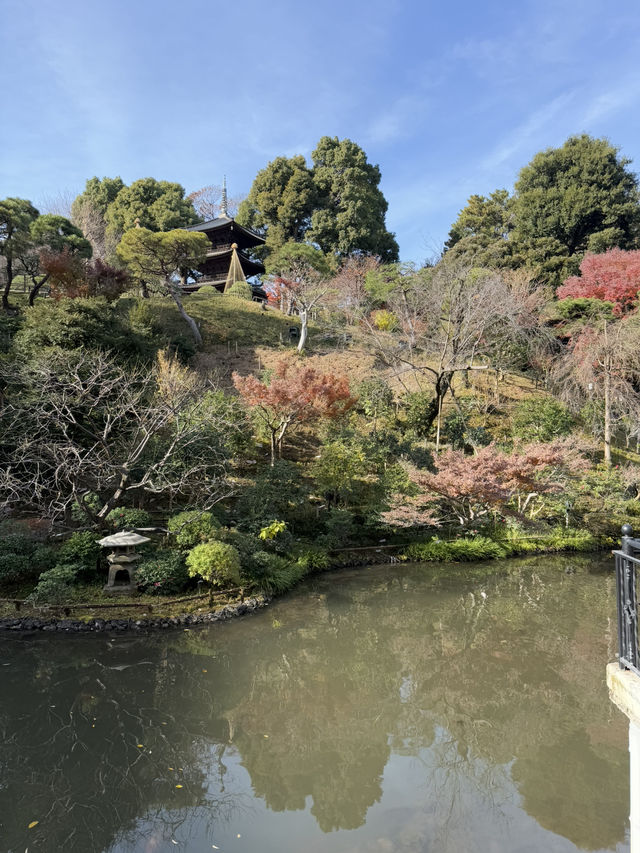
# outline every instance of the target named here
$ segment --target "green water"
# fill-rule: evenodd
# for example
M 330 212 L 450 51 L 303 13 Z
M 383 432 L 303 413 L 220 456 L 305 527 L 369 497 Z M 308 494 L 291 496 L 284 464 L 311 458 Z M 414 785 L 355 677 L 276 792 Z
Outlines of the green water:
M 628 763 L 626 719 L 608 702 L 604 665 L 615 656 L 614 581 L 607 557 L 546 557 L 470 569 L 448 566 L 385 566 L 322 576 L 256 615 L 217 626 L 147 635 L 1 635 L 0 673 L 0 852 L 139 853 L 221 851 L 225 853 L 493 853 L 562 853 L 579 850 L 628 850 Z

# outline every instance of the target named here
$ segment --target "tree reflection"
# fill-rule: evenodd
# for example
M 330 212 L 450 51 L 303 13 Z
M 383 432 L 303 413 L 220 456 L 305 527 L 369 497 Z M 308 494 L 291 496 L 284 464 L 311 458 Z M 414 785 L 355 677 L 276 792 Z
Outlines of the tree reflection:
M 205 823 L 216 829 L 250 801 L 226 773 L 227 756 L 237 755 L 250 777 L 253 793 L 275 812 L 309 809 L 323 832 L 359 828 L 383 791 L 384 773 L 392 752 L 422 761 L 421 803 L 390 842 L 398 849 L 418 850 L 416 838 L 440 851 L 472 849 L 469 813 L 478 808 L 491 812 L 496 828 L 518 803 L 543 826 L 588 850 L 613 846 L 624 838 L 628 797 L 626 727 L 610 725 L 612 713 L 604 685 L 604 662 L 611 657 L 613 639 L 604 632 L 614 599 L 610 576 L 587 574 L 587 561 L 561 559 L 555 572 L 536 560 L 504 563 L 499 570 L 470 569 L 451 576 L 451 567 L 398 567 L 317 578 L 312 587 L 249 619 L 208 629 L 136 638 L 73 637 L 7 638 L 0 713 L 0 850 L 104 851 L 116 844 L 145 852 L 175 836 L 201 838 Z

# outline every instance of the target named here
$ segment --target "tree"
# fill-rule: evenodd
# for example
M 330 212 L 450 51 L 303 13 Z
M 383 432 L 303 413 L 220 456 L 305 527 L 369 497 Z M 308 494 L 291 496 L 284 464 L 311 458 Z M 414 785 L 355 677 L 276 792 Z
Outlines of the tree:
M 351 140 L 325 136 L 320 141 L 312 154 L 313 166 L 313 179 L 318 195 L 318 200 L 311 218 L 310 239 L 319 245 L 323 251 L 345 257 L 356 251 L 379 256 L 384 263 L 398 260 L 398 246 L 394 236 L 385 227 L 385 216 L 388 205 L 379 187 L 381 176 L 379 167 L 368 163 L 365 152 Z
M 71 218 L 74 224 L 80 228 L 92 246 L 94 256 L 103 260 L 112 256 L 115 251 L 117 239 L 107 233 L 107 225 L 106 218 L 107 210 L 125 185 L 120 177 L 112 178 L 105 177 L 101 179 L 94 177 L 87 180 L 84 191 L 75 198 L 71 206 Z
M 580 258 L 587 251 L 602 252 L 609 248 L 633 248 L 637 243 L 640 224 L 640 210 L 637 179 L 628 168 L 630 161 L 619 155 L 618 150 L 605 139 L 596 139 L 584 134 L 571 137 L 559 148 L 550 148 L 535 155 L 531 163 L 522 169 L 516 183 L 514 204 L 515 228 L 512 235 L 513 249 L 516 262 L 535 267 L 548 282 L 559 283 L 577 269 Z
M 615 315 L 619 316 L 636 308 L 640 286 L 640 250 L 625 251 L 620 249 L 611 249 L 601 254 L 586 254 L 580 265 L 580 275 L 569 277 L 557 291 L 557 299 L 578 298 L 596 299 L 613 303 Z
M 162 233 L 155 233 L 146 228 L 133 228 L 124 234 L 118 248 L 118 255 L 126 263 L 133 274 L 142 278 L 150 277 L 159 281 L 166 294 L 172 298 L 180 314 L 188 325 L 197 344 L 202 345 L 202 337 L 195 321 L 184 309 L 181 297 L 181 289 L 178 277 L 201 263 L 204 259 L 210 244 L 205 234 L 178 229 Z
M 444 249 L 474 265 L 494 268 L 510 265 L 510 248 L 509 238 L 514 226 L 512 207 L 512 200 L 507 190 L 497 189 L 487 197 L 475 194 L 471 196 L 451 227 Z
M 353 325 L 361 319 L 365 311 L 371 302 L 371 295 L 367 288 L 367 280 L 380 269 L 380 259 L 374 256 L 355 253 L 344 259 L 332 281 L 332 290 L 338 303 L 338 306 L 346 318 L 349 325 Z
M 429 523 L 447 521 L 452 515 L 462 525 L 472 522 L 494 510 L 522 518 L 526 515 L 533 517 L 541 511 L 544 505 L 543 495 L 561 493 L 566 487 L 570 473 L 586 469 L 586 463 L 572 445 L 562 441 L 550 443 L 532 443 L 508 453 L 491 444 L 476 451 L 472 457 L 459 450 L 447 450 L 438 458 L 436 472 L 423 470 L 411 472 L 410 477 L 422 492 L 415 504 L 417 523 L 421 507 Z
M 378 256 L 386 262 L 397 260 L 398 247 L 394 237 L 384 226 L 387 203 L 379 187 L 381 175 L 378 167 L 368 163 L 365 152 L 351 140 L 323 137 L 312 155 L 313 164 L 310 170 L 302 154 L 290 158 L 278 157 L 256 176 L 248 197 L 240 206 L 237 218 L 240 223 L 266 234 L 266 254 L 282 247 L 286 242 L 307 240 L 318 245 L 324 252 L 343 257 L 358 252 Z
M 9 295 L 15 272 L 14 261 L 24 252 L 30 243 L 31 235 L 30 231 L 31 225 L 40 215 L 30 201 L 18 198 L 8 198 L 0 202 L 0 253 L 5 259 L 5 284 L 2 294 L 2 307 L 5 312 L 11 310 Z
M 501 368 L 505 366 L 508 352 L 504 342 L 522 341 L 526 342 L 540 335 L 538 309 L 539 293 L 534 287 L 512 286 L 507 276 L 487 270 L 475 269 L 448 260 L 446 256 L 436 267 L 414 271 L 405 269 L 387 281 L 387 304 L 399 321 L 399 332 L 380 330 L 371 319 L 365 324 L 368 334 L 383 361 L 393 368 L 398 376 L 410 373 L 419 380 L 427 376 L 434 384 L 434 397 L 422 420 L 424 430 L 436 421 L 436 451 L 439 447 L 442 406 L 446 395 L 453 392 L 452 385 L 454 376 L 461 371 L 487 370 L 497 358 Z
M 213 425 L 208 413 L 204 417 L 201 400 L 207 382 L 187 371 L 169 357 L 159 358 L 152 370 L 121 365 L 104 353 L 79 349 L 69 353 L 51 349 L 22 365 L 16 362 L 3 364 L 4 405 L 0 414 L 0 477 L 3 509 L 36 512 L 53 520 L 66 516 L 75 503 L 93 524 L 102 525 L 112 509 L 135 496 L 150 495 L 161 496 L 169 502 L 181 498 L 206 509 L 229 492 L 225 477 L 226 456 L 221 442 L 212 441 L 211 431 L 214 426 L 220 433 L 232 427 L 221 419 Z M 181 370 L 184 382 L 171 381 L 171 374 Z M 96 507 L 87 497 L 94 494 L 100 498 Z
M 310 226 L 312 213 L 316 205 L 316 188 L 314 184 L 312 172 L 308 169 L 305 159 L 301 154 L 290 158 L 278 156 L 257 174 L 247 198 L 240 204 L 236 218 L 239 223 L 265 235 L 267 252 L 276 251 L 289 241 L 302 242 Z
M 283 301 L 288 303 L 289 309 L 295 309 L 300 317 L 301 330 L 297 350 L 302 353 L 307 340 L 310 313 L 317 307 L 330 290 L 329 276 L 331 267 L 323 253 L 309 244 L 289 242 L 272 255 L 267 265 L 267 271 L 275 276 L 274 281 L 276 293 Z
M 284 436 L 294 424 L 314 423 L 322 419 L 335 419 L 340 417 L 356 403 L 350 392 L 348 380 L 345 376 L 321 373 L 312 367 L 301 365 L 290 358 L 283 358 L 278 363 L 270 380 L 263 382 L 253 375 L 243 377 L 234 371 L 233 382 L 245 403 L 253 410 L 260 423 L 267 429 L 270 438 L 271 466 L 275 464 L 276 452 L 281 456 Z
M 18 256 L 23 272 L 31 278 L 32 285 L 29 295 L 29 305 L 33 306 L 36 297 L 50 275 L 43 269 L 42 262 L 43 253 L 48 257 L 64 253 L 68 256 L 81 259 L 91 258 L 92 252 L 91 243 L 85 238 L 80 229 L 64 217 L 52 214 L 43 214 L 33 221 L 30 227 L 30 242 L 24 243 Z
M 183 228 L 196 222 L 197 216 L 190 200 L 185 197 L 185 190 L 180 184 L 167 181 L 159 181 L 153 178 L 144 178 L 136 181 L 120 190 L 113 201 L 108 205 L 105 218 L 109 229 L 117 233 L 122 233 L 138 225 L 152 231 L 167 231 Z
M 554 379 L 559 392 L 575 409 L 596 402 L 602 404 L 600 409 L 605 465 L 611 465 L 611 450 L 613 430 L 617 421 L 625 417 L 640 423 L 640 319 L 632 314 L 616 322 L 604 320 L 585 327 L 571 340 L 562 359 L 557 363 Z
M 216 218 L 220 215 L 220 204 L 222 196 L 222 187 L 218 185 L 208 185 L 192 192 L 187 196 L 187 200 L 191 202 L 198 218 L 204 222 L 212 220 Z M 232 197 L 227 199 L 227 210 L 230 216 L 235 218 L 239 207 L 243 200 L 242 196 Z

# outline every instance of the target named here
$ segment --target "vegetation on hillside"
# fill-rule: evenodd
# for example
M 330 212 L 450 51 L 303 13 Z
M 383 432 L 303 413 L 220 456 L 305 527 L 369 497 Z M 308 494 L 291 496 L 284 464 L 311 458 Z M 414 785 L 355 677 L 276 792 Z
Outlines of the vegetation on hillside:
M 0 351 L 0 589 L 55 603 L 105 578 L 95 541 L 105 529 L 158 527 L 144 554 L 137 581 L 147 594 L 178 594 L 204 581 L 212 586 L 282 591 L 309 572 L 328 568 L 339 548 L 395 543 L 406 557 L 425 559 L 487 559 L 539 549 L 588 548 L 609 540 L 623 520 L 640 514 L 637 444 L 640 440 L 639 204 L 635 177 L 610 143 L 582 136 L 537 156 L 521 173 L 514 195 L 473 196 L 452 228 L 446 251 L 438 261 L 419 267 L 394 263 L 394 240 L 383 227 L 386 203 L 378 191 L 379 172 L 350 140 L 321 139 L 310 170 L 301 158 L 279 158 L 260 173 L 239 215 L 267 235 L 266 305 L 204 289 L 192 294 L 182 287 L 206 252 L 206 236 L 185 230 L 206 202 L 206 192 L 186 197 L 180 185 L 148 178 L 126 187 L 119 179 L 91 179 L 73 206 L 74 222 L 40 213 L 22 199 L 0 201 L 0 253 L 4 259 Z

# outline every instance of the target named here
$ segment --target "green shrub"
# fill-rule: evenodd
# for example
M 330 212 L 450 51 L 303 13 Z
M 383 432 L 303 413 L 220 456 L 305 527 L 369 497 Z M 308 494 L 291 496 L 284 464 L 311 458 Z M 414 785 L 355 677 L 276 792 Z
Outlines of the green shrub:
M 180 552 L 168 550 L 159 550 L 151 557 L 138 564 L 135 575 L 138 586 L 147 594 L 171 595 L 181 592 L 189 585 L 190 577 L 185 562 L 184 557 Z
M 38 546 L 37 541 L 32 537 L 20 532 L 10 532 L 0 536 L 0 554 L 10 554 L 31 555 Z
M 240 559 L 238 551 L 231 545 L 221 542 L 205 542 L 194 547 L 187 556 L 186 561 L 190 577 L 200 576 L 210 584 L 220 586 L 240 584 Z
M 571 432 L 574 424 L 572 416 L 562 404 L 552 398 L 524 400 L 519 404 L 513 417 L 512 427 L 513 435 L 525 441 L 532 441 L 549 442 L 556 438 L 567 435 Z
M 403 397 L 402 402 L 405 411 L 406 425 L 410 429 L 419 437 L 427 437 L 431 430 L 434 418 L 434 413 L 435 401 L 431 392 L 426 391 L 410 392 Z
M 111 510 L 106 517 L 108 521 L 115 530 L 130 530 L 141 527 L 147 527 L 151 526 L 151 516 L 145 510 L 133 508 L 122 507 L 118 507 Z
M 45 545 L 40 545 L 35 549 L 30 558 L 30 564 L 34 574 L 40 574 L 54 567 L 58 561 L 59 555 L 58 549 Z
M 329 510 L 326 516 L 325 523 L 325 534 L 320 538 L 322 545 L 329 549 L 344 547 L 350 544 L 357 537 L 358 529 L 352 513 L 348 510 L 334 507 Z
M 298 553 L 296 562 L 300 566 L 304 568 L 306 572 L 326 571 L 330 566 L 330 561 L 328 552 L 318 547 L 310 546 Z
M 269 595 L 282 593 L 294 587 L 307 573 L 307 568 L 298 562 L 294 563 L 274 554 L 259 552 L 253 555 L 253 561 L 256 568 L 256 573 L 254 581 L 260 590 Z
M 412 544 L 405 551 L 403 555 L 406 559 L 421 562 L 441 562 L 449 561 L 458 562 L 497 559 L 507 555 L 507 549 L 491 539 L 481 536 L 448 540 L 433 539 L 429 542 Z
M 241 527 L 256 533 L 275 518 L 281 519 L 287 522 L 290 528 L 295 529 L 297 523 L 307 533 L 312 509 L 309 504 L 309 489 L 301 474 L 300 468 L 294 463 L 284 460 L 277 460 L 274 466 L 265 468 L 258 473 L 254 484 L 242 491 L 236 506 L 236 517 Z
M 85 570 L 85 574 L 89 575 L 95 572 L 96 567 L 101 554 L 101 546 L 98 546 L 96 532 L 88 531 L 82 531 L 80 532 L 74 532 L 63 544 L 59 550 L 58 557 L 58 563 L 63 564 L 67 563 L 70 564 L 77 563 L 83 565 Z
M 232 296 L 245 300 L 252 301 L 253 297 L 253 292 L 251 286 L 245 281 L 238 281 L 233 283 L 229 289 L 225 291 L 225 295 Z
M 175 534 L 175 542 L 185 550 L 192 548 L 198 544 L 212 540 L 216 537 L 221 527 L 220 523 L 211 512 L 198 510 L 190 510 L 181 512 L 171 517 L 168 522 L 167 527 L 170 533 Z
M 0 553 L 0 583 L 12 583 L 23 580 L 37 574 L 33 568 L 27 555 L 11 553 Z
M 27 599 L 36 604 L 46 603 L 59 604 L 68 601 L 71 588 L 78 578 L 78 564 L 74 565 L 58 565 L 42 574 L 36 587 Z

